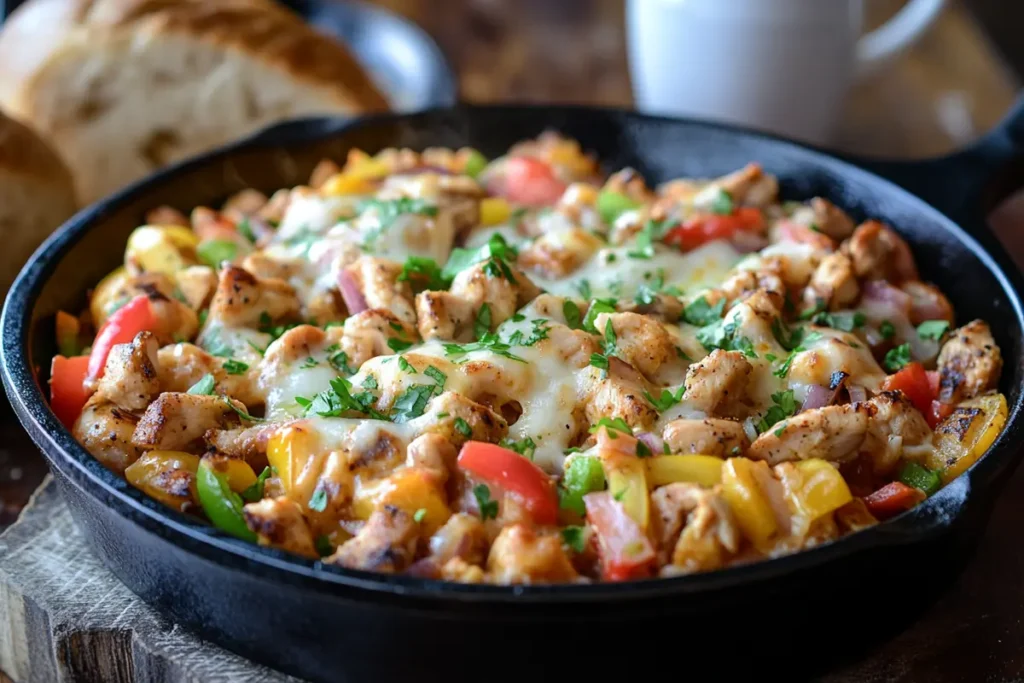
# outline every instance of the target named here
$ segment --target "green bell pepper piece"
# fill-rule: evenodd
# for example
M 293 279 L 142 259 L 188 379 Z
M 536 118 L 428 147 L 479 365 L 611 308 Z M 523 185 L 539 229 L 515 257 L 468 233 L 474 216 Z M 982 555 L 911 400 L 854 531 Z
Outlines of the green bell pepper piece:
M 463 173 L 473 178 L 475 178 L 485 169 L 489 162 L 485 156 L 474 148 L 470 153 L 463 169 Z
M 603 490 L 605 486 L 605 477 L 602 465 L 598 458 L 587 456 L 573 457 L 563 476 L 562 487 L 559 492 L 560 502 L 560 507 L 574 511 L 583 516 L 586 512 L 583 500 L 583 496 L 591 492 Z
M 247 526 L 242 512 L 243 503 L 241 497 L 230 489 L 226 476 L 218 473 L 205 461 L 200 461 L 197 473 L 197 491 L 202 509 L 214 526 L 240 539 L 256 543 L 257 537 Z
M 603 221 L 607 224 L 612 224 L 622 213 L 639 207 L 641 205 L 622 193 L 609 190 L 602 190 L 598 195 L 596 203 L 596 207 Z

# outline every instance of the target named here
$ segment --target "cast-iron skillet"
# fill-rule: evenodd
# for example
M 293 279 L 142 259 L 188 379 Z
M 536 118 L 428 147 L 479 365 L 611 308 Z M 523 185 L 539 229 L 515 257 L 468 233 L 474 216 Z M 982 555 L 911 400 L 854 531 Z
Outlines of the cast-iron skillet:
M 1006 197 L 1021 176 L 1017 152 L 1024 143 L 1024 106 L 973 148 L 945 158 L 915 163 L 861 162 L 874 173 L 832 155 L 766 135 L 705 123 L 649 117 L 613 110 L 564 107 L 459 107 L 406 115 L 382 115 L 354 122 L 320 119 L 284 123 L 245 141 L 156 174 L 75 216 L 37 251 L 10 291 L 2 317 L 3 378 L 17 414 L 44 454 L 78 524 L 110 569 L 139 595 L 218 644 L 284 671 L 316 680 L 584 680 L 620 671 L 635 680 L 644 675 L 687 677 L 704 670 L 726 678 L 748 669 L 802 675 L 851 654 L 902 625 L 961 565 L 987 518 L 993 499 L 1021 455 L 1022 343 L 1021 277 L 982 219 L 985 203 Z M 550 127 L 579 140 L 611 169 L 632 165 L 654 183 L 678 176 L 712 176 L 755 160 L 780 177 L 786 198 L 827 197 L 859 218 L 876 217 L 893 225 L 910 241 L 924 278 L 942 286 L 963 322 L 977 316 L 990 322 L 1006 361 L 1001 384 L 1012 410 L 1003 435 L 977 465 L 922 505 L 886 523 L 818 548 L 776 560 L 680 578 L 620 584 L 509 587 L 462 585 L 337 569 L 233 540 L 195 519 L 170 511 L 105 469 L 74 441 L 48 409 L 43 390 L 54 346 L 52 319 L 57 309 L 78 310 L 86 304 L 85 292 L 122 260 L 122 246 L 147 209 L 166 203 L 181 209 L 216 203 L 246 186 L 267 192 L 303 182 L 319 158 L 342 159 L 352 146 L 372 151 L 388 146 L 475 146 L 491 156 Z

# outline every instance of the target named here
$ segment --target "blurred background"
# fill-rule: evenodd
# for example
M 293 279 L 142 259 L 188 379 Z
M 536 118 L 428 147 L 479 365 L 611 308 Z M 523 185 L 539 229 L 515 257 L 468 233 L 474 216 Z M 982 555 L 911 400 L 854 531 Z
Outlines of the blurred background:
M 647 21 L 674 29 L 669 20 L 679 22 L 679 39 L 670 33 L 661 44 L 645 32 L 631 47 L 625 0 L 377 0 L 371 4 L 421 28 L 425 34 L 396 33 L 334 10 L 351 6 L 341 0 L 287 3 L 324 32 L 342 37 L 365 65 L 391 79 L 384 89 L 400 109 L 448 103 L 456 96 L 470 102 L 576 103 L 628 107 L 636 105 L 636 74 L 674 75 L 672 61 L 700 64 L 702 70 L 678 83 L 669 80 L 656 95 L 682 105 L 713 101 L 715 86 L 750 95 L 742 106 L 733 103 L 722 118 L 745 114 L 754 126 L 773 93 L 807 92 L 794 111 L 775 121 L 784 129 L 830 86 L 835 92 L 834 121 L 828 121 L 828 132 L 813 136 L 815 142 L 855 154 L 910 158 L 935 156 L 968 144 L 997 123 L 1016 99 L 1024 69 L 1024 43 L 1018 39 L 1024 24 L 1024 3 L 1014 0 L 914 0 L 921 6 L 932 3 L 904 47 L 861 78 L 848 73 L 854 66 L 837 46 L 844 38 L 826 23 L 802 25 L 814 13 L 837 7 L 851 16 L 862 11 L 863 25 L 842 26 L 856 34 L 883 26 L 908 6 L 907 0 L 828 0 L 633 0 L 632 12 L 643 12 Z M 45 473 L 45 467 L 4 405 L 0 426 L 0 527 L 11 522 Z M 753 2 L 779 16 L 792 11 L 788 24 L 769 36 L 771 50 L 806 49 L 792 53 L 790 66 L 770 68 L 754 53 L 757 37 L 750 24 L 719 12 Z M 1024 263 L 1024 243 L 1017 228 L 1024 213 L 1024 198 L 1011 200 L 992 216 L 995 229 Z M 709 8 L 707 16 L 681 17 L 672 13 L 682 6 Z M 645 50 L 643 70 L 636 60 L 640 46 Z M 823 68 L 825 50 L 837 61 Z M 745 59 L 734 58 L 738 46 L 747 50 Z M 35 24 L 31 30 L 48 31 L 46 24 Z M 21 121 L 33 127 L 31 115 Z M 708 31 L 696 22 L 707 20 Z M 810 65 L 819 70 L 802 73 Z

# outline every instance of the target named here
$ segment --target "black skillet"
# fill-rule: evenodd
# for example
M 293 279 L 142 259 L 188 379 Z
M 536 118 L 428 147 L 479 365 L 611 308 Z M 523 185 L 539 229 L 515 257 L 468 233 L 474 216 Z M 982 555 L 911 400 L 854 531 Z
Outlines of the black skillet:
M 853 163 L 788 141 L 728 127 L 584 107 L 460 107 L 407 115 L 385 115 L 350 123 L 327 119 L 288 122 L 240 143 L 159 173 L 78 214 L 40 248 L 9 292 L 2 319 L 3 378 L 18 416 L 47 459 L 74 517 L 104 561 L 133 591 L 214 642 L 282 670 L 317 681 L 605 680 L 614 672 L 636 679 L 648 675 L 694 678 L 700 671 L 721 679 L 773 670 L 797 679 L 852 655 L 906 623 L 965 562 L 1001 485 L 1021 457 L 1024 316 L 1019 298 L 1021 276 L 983 223 L 984 204 L 1004 197 L 1022 176 L 1017 154 L 1024 142 L 1024 106 L 973 148 L 942 159 L 910 163 Z M 654 183 L 678 176 L 715 176 L 755 159 L 780 176 L 785 198 L 828 197 L 858 218 L 875 217 L 894 225 L 911 243 L 924 277 L 941 285 L 963 321 L 977 316 L 990 322 L 1006 360 L 1002 385 L 1012 411 L 1003 435 L 977 465 L 925 503 L 896 519 L 822 547 L 775 560 L 682 578 L 622 584 L 514 587 L 458 585 L 336 569 L 237 541 L 149 499 L 93 460 L 49 412 L 44 396 L 47 368 L 54 350 L 52 318 L 57 309 L 79 310 L 90 287 L 122 260 L 121 246 L 148 208 L 165 203 L 183 209 L 216 202 L 247 186 L 269 191 L 303 182 L 321 157 L 343 158 L 350 146 L 372 151 L 388 146 L 475 146 L 491 156 L 550 127 L 579 140 L 611 169 L 632 165 Z

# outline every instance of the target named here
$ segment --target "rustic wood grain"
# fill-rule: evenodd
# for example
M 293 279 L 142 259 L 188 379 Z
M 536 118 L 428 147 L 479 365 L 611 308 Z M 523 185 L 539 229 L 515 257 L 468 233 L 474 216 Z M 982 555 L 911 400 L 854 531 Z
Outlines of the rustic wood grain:
M 19 683 L 297 683 L 297 679 L 272 671 L 196 638 L 141 601 L 104 568 L 75 527 L 52 481 L 39 489 L 17 523 L 0 536 L 0 669 Z

